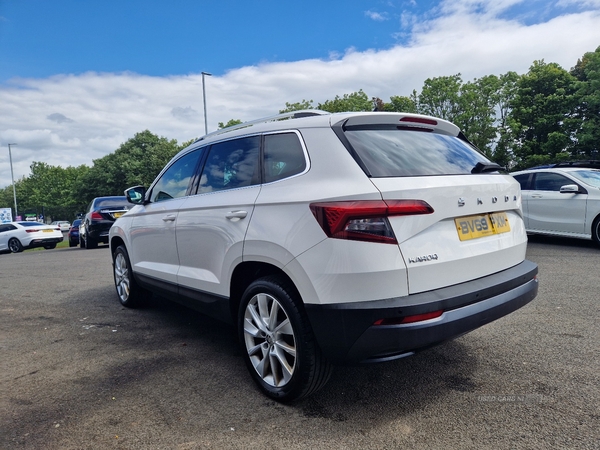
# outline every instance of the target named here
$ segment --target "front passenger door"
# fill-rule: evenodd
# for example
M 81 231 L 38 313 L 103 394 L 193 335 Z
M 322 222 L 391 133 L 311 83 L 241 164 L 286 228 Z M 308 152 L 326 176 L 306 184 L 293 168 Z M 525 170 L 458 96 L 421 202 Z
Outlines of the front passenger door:
M 587 194 L 573 193 L 560 193 L 560 186 L 576 184 L 572 180 L 560 174 L 549 172 L 538 172 L 535 176 L 531 190 L 527 192 L 527 212 L 529 219 L 528 230 L 564 233 L 583 233 L 586 213 Z
M 133 217 L 130 234 L 132 243 L 130 255 L 136 272 L 150 278 L 165 281 L 172 285 L 171 290 L 176 291 L 177 275 L 179 264 L 179 259 L 175 233 L 179 210 L 186 199 L 200 159 L 202 155 L 203 149 L 197 149 L 183 156 L 171 164 L 151 188 L 148 194 L 149 203 L 145 204 Z
M 198 183 L 197 194 L 187 198 L 180 208 L 176 235 L 180 264 L 178 279 L 181 292 L 206 302 L 205 293 L 215 294 L 225 297 L 229 295 L 229 270 L 237 261 L 241 261 L 245 235 L 254 209 L 254 205 L 260 190 L 260 169 L 259 162 L 260 136 L 252 136 L 218 143 L 211 146 Z

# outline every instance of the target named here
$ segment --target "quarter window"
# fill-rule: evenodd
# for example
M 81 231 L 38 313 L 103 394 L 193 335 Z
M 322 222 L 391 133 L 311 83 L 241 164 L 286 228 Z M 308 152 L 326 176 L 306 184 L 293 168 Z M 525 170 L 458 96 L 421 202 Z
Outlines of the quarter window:
M 260 183 L 259 154 L 260 138 L 257 136 L 233 140 L 215 144 L 211 148 L 201 175 L 198 190 L 198 194 L 230 189 L 245 187 Z
M 186 196 L 190 182 L 195 172 L 198 160 L 203 149 L 199 149 L 188 153 L 172 164 L 162 175 L 153 188 L 150 200 L 152 202 L 157 202 Z
M 306 161 L 303 150 L 297 135 L 294 133 L 284 133 L 280 134 L 266 135 L 264 139 L 264 171 L 266 183 L 276 181 L 303 172 L 306 167 Z

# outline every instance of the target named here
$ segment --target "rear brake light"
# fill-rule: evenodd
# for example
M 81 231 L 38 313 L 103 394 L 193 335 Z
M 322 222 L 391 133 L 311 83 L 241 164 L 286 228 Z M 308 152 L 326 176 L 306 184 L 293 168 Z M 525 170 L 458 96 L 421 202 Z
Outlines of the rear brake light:
M 92 220 L 104 220 L 103 216 L 99 213 L 95 211 L 93 212 L 92 212 L 91 216 L 90 216 Z
M 34 233 L 40 231 L 39 229 L 27 229 L 26 232 L 29 233 Z
M 437 126 L 438 122 L 436 120 L 427 118 L 419 117 L 412 117 L 408 116 L 400 119 L 400 122 L 408 122 L 424 124 L 430 125 Z
M 397 325 L 402 324 L 413 323 L 432 319 L 440 317 L 443 313 L 443 310 L 439 310 L 432 312 L 414 315 L 396 318 L 380 319 L 376 321 L 372 324 L 376 326 L 385 325 Z
M 402 200 L 386 201 L 381 200 L 377 201 L 345 201 L 322 203 L 315 203 L 310 205 L 311 211 L 328 237 L 340 239 L 397 244 L 397 241 L 390 224 L 387 218 L 391 216 L 429 214 L 433 212 L 433 208 L 424 201 L 416 200 Z

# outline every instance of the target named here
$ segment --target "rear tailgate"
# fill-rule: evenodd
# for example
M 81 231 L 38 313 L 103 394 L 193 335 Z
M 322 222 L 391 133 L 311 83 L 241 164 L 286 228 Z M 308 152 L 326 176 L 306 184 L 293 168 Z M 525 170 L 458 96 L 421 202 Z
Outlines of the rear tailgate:
M 381 191 L 384 200 L 412 199 L 426 201 L 433 209 L 435 213 L 424 215 L 389 217 L 408 271 L 409 294 L 418 293 L 456 284 L 502 271 L 523 261 L 525 257 L 527 239 L 521 212 L 521 202 L 519 185 L 512 177 L 496 173 L 424 177 L 371 178 L 372 183 Z

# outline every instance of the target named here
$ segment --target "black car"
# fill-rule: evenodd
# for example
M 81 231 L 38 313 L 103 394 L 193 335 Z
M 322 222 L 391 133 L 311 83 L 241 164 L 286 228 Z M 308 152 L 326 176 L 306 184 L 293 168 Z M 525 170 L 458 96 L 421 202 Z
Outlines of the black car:
M 125 196 L 110 196 L 108 197 L 98 197 L 92 200 L 87 209 L 86 213 L 79 226 L 79 244 L 81 248 L 96 248 L 99 242 L 108 243 L 109 230 L 116 219 L 126 213 L 131 206 Z
M 80 223 L 83 221 L 80 219 L 76 219 L 71 225 L 67 234 L 69 243 L 69 247 L 75 247 L 80 244 L 79 243 L 79 229 Z

